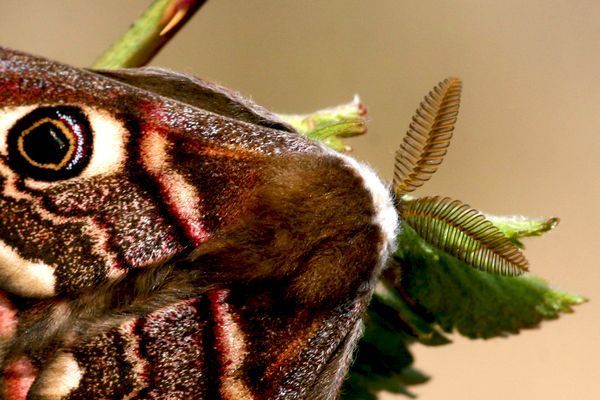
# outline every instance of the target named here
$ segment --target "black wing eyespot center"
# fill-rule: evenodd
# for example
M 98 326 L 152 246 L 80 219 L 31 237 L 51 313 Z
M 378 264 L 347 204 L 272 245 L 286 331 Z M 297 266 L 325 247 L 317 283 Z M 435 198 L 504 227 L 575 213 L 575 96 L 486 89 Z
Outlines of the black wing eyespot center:
M 75 140 L 70 134 L 69 129 L 62 121 L 46 118 L 37 122 L 28 129 L 22 132 L 18 139 L 18 147 L 20 154 L 32 164 L 40 168 L 47 168 L 59 170 L 65 166 L 66 162 L 70 159 L 74 149 Z
M 86 167 L 91 157 L 93 137 L 89 122 L 84 112 L 77 107 L 69 106 L 58 106 L 37 108 L 16 122 L 7 134 L 8 156 L 8 161 L 11 168 L 16 172 L 24 176 L 43 181 L 54 181 L 66 179 L 76 176 Z

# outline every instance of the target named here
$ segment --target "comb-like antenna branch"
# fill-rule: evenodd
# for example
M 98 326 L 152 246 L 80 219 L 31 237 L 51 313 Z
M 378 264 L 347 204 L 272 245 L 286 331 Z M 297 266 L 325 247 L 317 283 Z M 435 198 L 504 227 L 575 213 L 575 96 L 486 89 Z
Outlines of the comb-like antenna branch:
M 399 197 L 414 190 L 430 179 L 431 175 L 437 170 L 447 152 L 457 118 L 459 107 L 462 82 L 457 78 L 448 78 L 438 84 L 424 99 L 414 115 L 408 131 L 399 149 L 396 153 L 393 185 L 395 193 Z
M 429 244 L 452 255 L 475 268 L 488 272 L 504 275 L 519 275 L 527 270 L 528 263 L 519 248 L 514 244 L 480 212 L 459 201 L 435 196 L 403 201 L 402 206 L 402 218 L 411 227 Z

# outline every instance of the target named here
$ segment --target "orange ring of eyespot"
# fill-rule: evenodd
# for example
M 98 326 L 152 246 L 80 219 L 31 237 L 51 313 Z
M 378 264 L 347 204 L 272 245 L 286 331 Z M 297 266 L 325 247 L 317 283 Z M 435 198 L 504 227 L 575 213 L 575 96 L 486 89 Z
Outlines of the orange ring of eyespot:
M 8 164 L 14 171 L 25 178 L 30 178 L 41 181 L 57 181 L 72 178 L 82 172 L 89 162 L 92 154 L 93 135 L 91 127 L 85 114 L 80 108 L 72 106 L 58 106 L 54 107 L 41 107 L 34 110 L 16 122 L 7 134 Z M 68 144 L 67 152 L 55 153 L 45 153 L 57 155 L 50 163 L 41 162 L 29 153 L 27 147 L 32 145 L 37 152 L 40 148 L 34 143 L 26 143 L 27 135 L 46 124 L 51 124 L 57 131 L 48 132 L 53 138 L 41 136 L 39 146 L 48 145 L 48 139 L 61 140 L 55 136 L 59 133 Z M 48 152 L 57 149 L 49 147 Z M 43 136 L 47 132 L 41 131 Z M 37 139 L 34 136 L 31 140 Z
M 43 168 L 52 169 L 58 171 L 65 167 L 71 158 L 75 149 L 75 141 L 73 137 L 73 133 L 71 131 L 62 121 L 49 118 L 45 118 L 36 122 L 29 128 L 21 132 L 21 134 L 18 138 L 18 149 L 22 156 L 24 158 L 31 164 L 39 168 Z M 25 150 L 24 145 L 24 138 L 32 131 L 45 123 L 50 123 L 59 129 L 69 141 L 69 149 L 59 164 L 51 163 L 45 164 L 39 163 L 30 157 Z

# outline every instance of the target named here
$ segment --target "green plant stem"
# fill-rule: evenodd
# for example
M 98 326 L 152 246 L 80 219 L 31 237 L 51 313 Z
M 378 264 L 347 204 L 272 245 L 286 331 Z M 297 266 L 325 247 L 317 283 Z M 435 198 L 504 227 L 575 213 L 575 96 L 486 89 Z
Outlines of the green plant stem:
M 140 67 L 146 65 L 194 14 L 207 0 L 155 0 L 146 10 L 118 40 L 97 59 L 91 68 L 98 69 L 111 69 Z M 357 96 L 352 102 L 304 115 L 280 115 L 284 120 L 293 126 L 302 134 L 320 141 L 339 151 L 349 151 L 350 147 L 344 144 L 341 138 L 359 135 L 366 133 L 366 109 Z
M 132 25 L 129 30 L 98 58 L 92 67 L 96 69 L 109 69 L 138 67 L 146 65 L 160 50 L 185 24 L 207 0 L 155 0 L 146 10 Z

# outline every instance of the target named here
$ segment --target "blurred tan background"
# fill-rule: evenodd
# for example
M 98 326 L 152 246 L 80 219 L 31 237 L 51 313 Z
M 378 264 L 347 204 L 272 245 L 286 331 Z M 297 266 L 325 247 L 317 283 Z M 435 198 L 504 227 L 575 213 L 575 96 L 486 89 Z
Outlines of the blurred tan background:
M 455 336 L 455 344 L 439 348 L 414 347 L 416 366 L 434 376 L 430 383 L 415 388 L 421 399 L 570 399 L 600 399 L 600 186 L 600 2 L 595 0 L 483 1 L 343 1 L 211 0 L 153 63 L 217 81 L 251 96 L 259 103 L 279 112 L 306 112 L 348 101 L 358 92 L 370 109 L 370 134 L 351 141 L 357 157 L 372 164 L 388 180 L 391 176 L 393 154 L 418 103 L 431 87 L 446 76 L 457 75 L 464 79 L 463 103 L 453 145 L 441 169 L 418 194 L 441 194 L 466 201 L 478 209 L 497 214 L 517 213 L 534 216 L 561 216 L 562 224 L 545 238 L 530 241 L 527 253 L 534 273 L 567 290 L 586 295 L 593 301 L 577 308 L 577 312 L 512 338 L 473 342 Z M 98 54 L 122 32 L 150 1 L 1 0 L 0 5 L 0 44 L 81 66 L 89 66 Z

